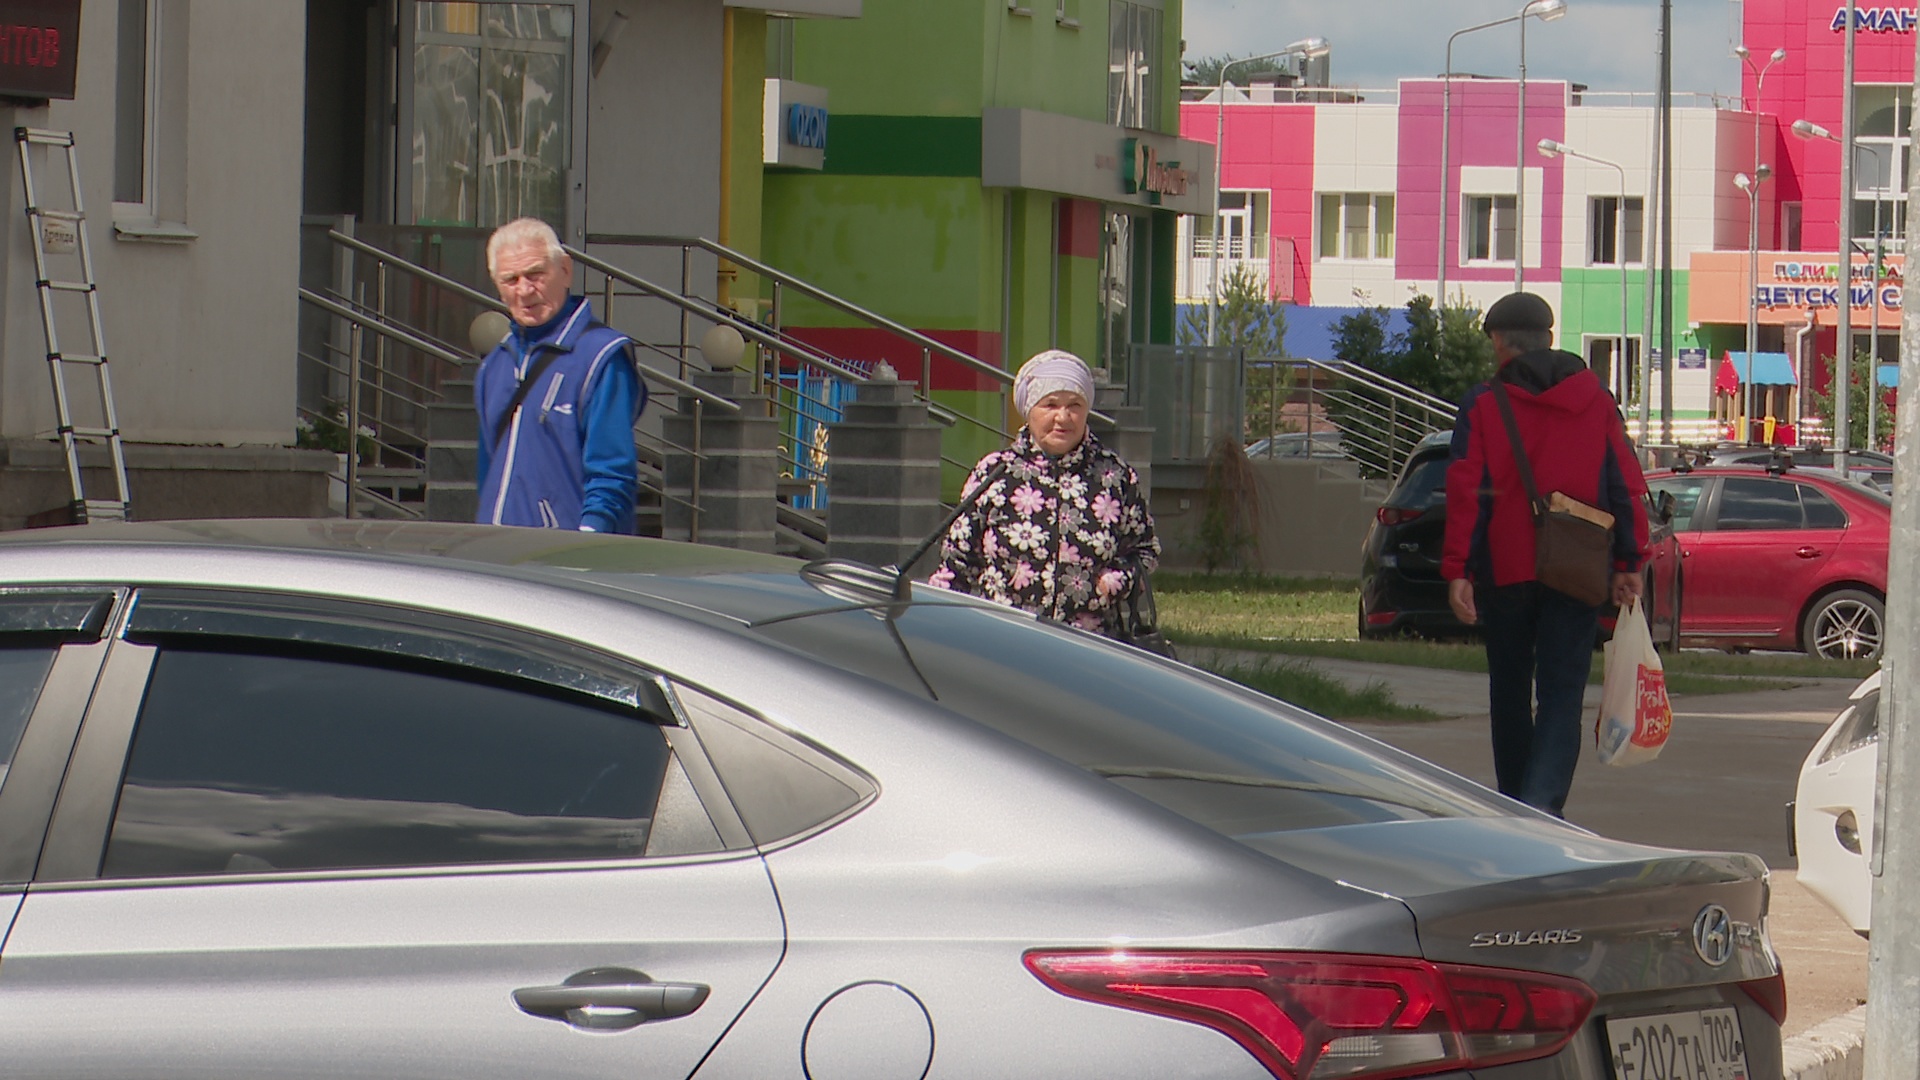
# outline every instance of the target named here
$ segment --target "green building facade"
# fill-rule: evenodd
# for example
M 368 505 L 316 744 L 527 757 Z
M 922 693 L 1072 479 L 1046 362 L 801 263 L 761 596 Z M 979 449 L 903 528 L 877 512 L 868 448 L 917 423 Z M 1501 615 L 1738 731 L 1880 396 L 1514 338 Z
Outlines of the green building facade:
M 827 90 L 830 102 L 824 163 L 817 169 L 765 165 L 756 177 L 738 160 L 729 172 L 736 237 L 757 239 L 757 254 L 772 265 L 993 365 L 1011 371 L 1033 353 L 1053 347 L 1071 350 L 1123 382 L 1132 345 L 1173 342 L 1176 215 L 1205 212 L 1213 197 L 1212 147 L 1178 139 L 1179 0 L 1004 0 L 867 0 L 857 20 L 789 20 L 734 14 L 737 70 L 760 48 L 767 76 Z M 918 347 L 821 304 L 785 295 L 779 315 L 783 328 L 834 355 L 857 362 L 888 361 L 905 380 L 928 381 L 939 403 L 998 427 L 1013 428 L 1000 382 L 936 355 L 928 365 Z M 970 462 L 999 441 L 989 429 L 960 423 L 949 430 L 943 453 L 954 462 Z M 764 295 L 734 298 L 735 307 L 771 303 Z

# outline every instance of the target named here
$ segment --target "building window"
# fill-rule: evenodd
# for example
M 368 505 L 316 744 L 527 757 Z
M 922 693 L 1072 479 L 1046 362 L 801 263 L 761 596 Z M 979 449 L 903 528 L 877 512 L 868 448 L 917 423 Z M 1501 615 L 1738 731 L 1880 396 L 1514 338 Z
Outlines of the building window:
M 1855 239 L 1871 240 L 1875 234 L 1875 210 L 1877 205 L 1880 235 L 1896 240 L 1904 238 L 1907 162 L 1913 116 L 1913 88 L 1909 85 L 1862 85 L 1855 88 L 1855 140 L 1854 182 L 1856 197 L 1853 233 Z
M 149 153 L 153 143 L 152 80 L 158 67 L 153 51 L 154 35 L 150 34 L 148 0 L 119 0 L 115 104 L 114 202 L 144 208 L 150 184 Z
M 1220 199 L 1219 243 L 1224 258 L 1231 260 L 1262 259 L 1266 258 L 1270 197 L 1267 191 L 1221 191 Z M 1213 254 L 1214 226 L 1204 222 L 1191 230 L 1189 251 L 1192 258 L 1210 258 Z
M 1144 129 L 1157 128 L 1159 119 L 1161 31 L 1161 12 L 1156 8 L 1120 0 L 1110 2 L 1109 121 L 1116 126 Z
M 1803 220 L 1803 204 L 1798 201 L 1781 203 L 1781 248 L 1787 251 L 1801 251 Z
M 1077 29 L 1081 24 L 1079 16 L 1080 0 L 1056 0 L 1056 9 L 1055 16 L 1057 24 Z
M 1637 264 L 1643 262 L 1644 202 L 1641 197 L 1628 196 L 1625 201 L 1624 223 L 1621 221 L 1619 196 L 1589 198 L 1589 265 L 1604 265 Z M 1624 229 L 1624 242 L 1620 234 Z
M 1471 195 L 1464 198 L 1463 260 L 1470 262 L 1512 262 L 1516 255 L 1517 208 L 1515 195 Z
M 1395 197 L 1390 194 L 1348 193 L 1324 193 L 1319 196 L 1319 255 L 1320 259 L 1389 260 L 1394 257 L 1395 222 Z

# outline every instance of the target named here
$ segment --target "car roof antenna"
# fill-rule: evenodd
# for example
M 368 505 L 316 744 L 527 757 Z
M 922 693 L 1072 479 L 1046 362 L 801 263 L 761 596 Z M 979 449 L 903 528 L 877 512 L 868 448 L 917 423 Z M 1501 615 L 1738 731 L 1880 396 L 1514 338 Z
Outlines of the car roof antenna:
M 937 528 L 932 532 L 900 563 L 894 568 L 896 575 L 893 587 L 894 599 L 904 602 L 909 599 L 912 567 L 938 542 L 946 536 L 951 526 L 1004 477 L 1016 459 L 1009 455 L 1000 461 L 959 503 Z

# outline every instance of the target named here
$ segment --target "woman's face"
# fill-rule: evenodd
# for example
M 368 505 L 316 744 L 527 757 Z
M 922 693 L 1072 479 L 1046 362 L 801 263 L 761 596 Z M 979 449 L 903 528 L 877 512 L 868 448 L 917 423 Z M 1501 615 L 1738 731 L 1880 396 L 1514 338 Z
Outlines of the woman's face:
M 1035 444 L 1048 454 L 1056 456 L 1064 455 L 1079 446 L 1087 432 L 1088 402 L 1075 392 L 1062 390 L 1051 393 L 1034 404 L 1028 413 L 1027 426 Z

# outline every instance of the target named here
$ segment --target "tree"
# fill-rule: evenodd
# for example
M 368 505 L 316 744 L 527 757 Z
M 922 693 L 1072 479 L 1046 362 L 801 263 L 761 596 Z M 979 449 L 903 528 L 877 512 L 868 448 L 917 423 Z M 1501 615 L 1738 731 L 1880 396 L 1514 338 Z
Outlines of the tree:
M 1868 376 L 1869 356 L 1863 351 L 1856 353 L 1856 359 L 1849 372 L 1849 449 L 1883 449 L 1893 436 L 1894 410 L 1887 402 L 1886 392 L 1877 386 L 1877 376 Z M 1836 436 L 1833 391 L 1839 379 L 1830 380 L 1826 391 L 1809 390 L 1809 396 L 1814 412 L 1826 422 L 1828 430 Z M 1869 408 L 1878 409 L 1874 429 L 1880 441 L 1880 446 L 1869 447 L 1867 443 Z M 1827 363 L 1831 369 L 1833 358 L 1827 357 Z
M 1238 59 L 1230 55 L 1207 57 L 1187 62 L 1190 84 L 1208 87 L 1218 87 L 1223 66 Z M 1277 58 L 1268 58 L 1245 63 L 1236 63 L 1231 75 L 1236 79 L 1247 80 L 1254 76 L 1265 74 L 1289 74 L 1292 70 Z
M 1362 309 L 1335 322 L 1334 352 L 1337 358 L 1369 369 L 1449 402 L 1459 402 L 1471 387 L 1491 376 L 1494 366 L 1491 343 L 1480 330 L 1480 311 L 1466 307 L 1436 308 L 1429 296 L 1414 296 L 1406 308 L 1407 329 L 1389 335 L 1389 309 L 1377 306 Z M 1388 394 L 1360 385 L 1329 397 L 1329 414 L 1346 435 L 1367 471 L 1384 474 L 1397 466 L 1400 453 L 1414 445 L 1429 427 L 1434 417 L 1395 402 Z

